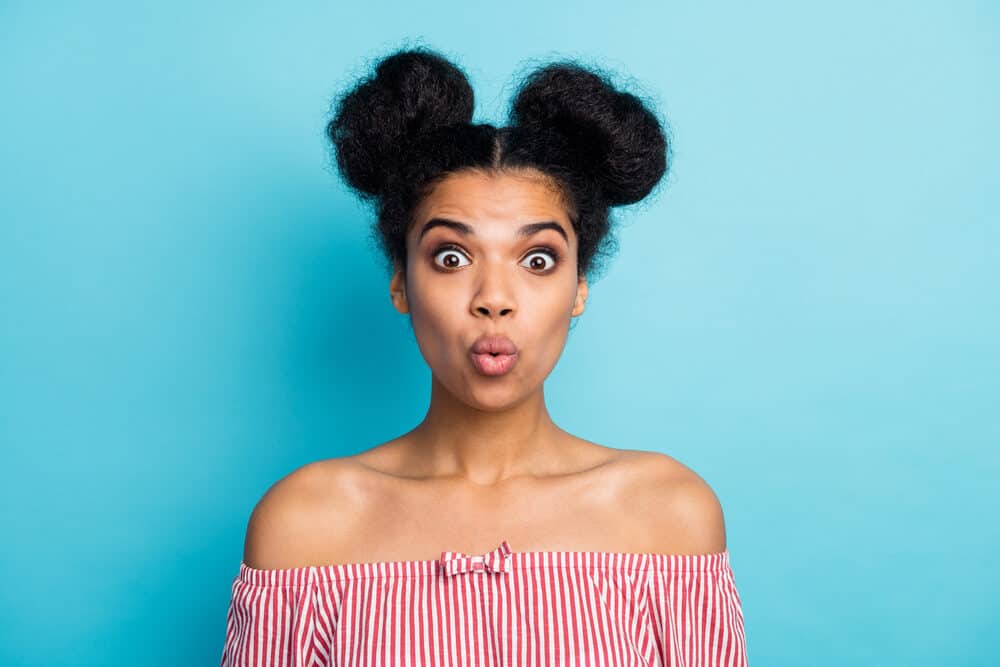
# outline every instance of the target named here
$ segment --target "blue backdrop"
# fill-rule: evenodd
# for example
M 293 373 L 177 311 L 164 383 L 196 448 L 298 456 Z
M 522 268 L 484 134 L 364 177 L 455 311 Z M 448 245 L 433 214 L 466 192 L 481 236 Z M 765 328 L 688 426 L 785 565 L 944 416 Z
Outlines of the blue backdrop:
M 614 69 L 654 100 L 674 129 L 675 168 L 657 197 L 621 213 L 620 253 L 597 283 L 546 391 L 556 423 L 578 435 L 610 446 L 664 451 L 696 470 L 716 491 L 725 509 L 732 562 L 742 596 L 751 665 L 995 665 L 999 604 L 1000 354 L 999 11 L 989 2 L 674 3 L 646 2 L 225 3 L 176 0 L 148 8 L 132 2 L 0 3 L 0 313 L 0 439 L 2 443 L 0 665 L 217 665 L 248 513 L 269 484 L 306 462 L 363 450 L 413 427 L 426 410 L 430 376 L 403 318 L 390 307 L 387 280 L 368 237 L 370 215 L 335 178 L 322 132 L 331 100 L 374 58 L 407 43 L 435 47 L 467 68 L 478 96 L 477 119 L 501 124 L 518 72 L 551 58 L 575 57 Z

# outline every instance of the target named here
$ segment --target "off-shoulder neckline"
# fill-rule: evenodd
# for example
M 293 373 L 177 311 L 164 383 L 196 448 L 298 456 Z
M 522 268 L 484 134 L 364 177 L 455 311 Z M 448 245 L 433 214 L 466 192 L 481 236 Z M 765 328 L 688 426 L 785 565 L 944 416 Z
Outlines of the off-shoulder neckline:
M 728 549 L 718 552 L 695 554 L 669 554 L 649 552 L 577 551 L 510 551 L 508 572 L 498 573 L 479 572 L 479 574 L 512 574 L 532 568 L 580 568 L 594 570 L 611 570 L 627 574 L 650 570 L 663 573 L 718 572 L 730 568 L 730 553 Z M 356 579 L 444 576 L 442 561 L 445 555 L 469 556 L 458 552 L 442 552 L 442 558 L 311 565 L 272 569 L 257 569 L 241 560 L 237 579 L 249 584 L 286 586 Z

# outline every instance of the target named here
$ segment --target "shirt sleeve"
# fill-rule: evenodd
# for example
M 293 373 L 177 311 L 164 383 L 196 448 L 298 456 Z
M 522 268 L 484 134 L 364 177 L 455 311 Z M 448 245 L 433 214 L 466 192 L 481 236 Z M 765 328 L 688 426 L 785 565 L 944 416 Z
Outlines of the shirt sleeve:
M 683 667 L 748 667 L 742 605 L 728 557 L 728 552 L 687 558 L 683 567 L 665 567 L 651 573 L 649 602 L 653 621 L 655 649 L 662 664 Z
M 227 615 L 226 633 L 220 667 L 304 667 L 312 664 L 317 647 L 315 642 L 316 616 L 315 574 L 312 568 L 278 571 L 251 570 L 241 566 L 241 574 L 233 581 L 231 601 Z

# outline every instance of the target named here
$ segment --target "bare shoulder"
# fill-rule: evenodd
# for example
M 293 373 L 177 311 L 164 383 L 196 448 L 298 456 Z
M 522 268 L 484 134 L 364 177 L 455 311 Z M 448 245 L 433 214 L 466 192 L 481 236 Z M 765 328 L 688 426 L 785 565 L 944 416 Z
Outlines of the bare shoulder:
M 258 501 L 249 517 L 245 539 L 243 560 L 248 566 L 259 569 L 279 569 L 309 565 L 321 554 L 329 552 L 332 538 L 345 533 L 352 520 L 349 508 L 353 506 L 351 495 L 357 487 L 357 466 L 350 457 L 344 457 L 312 462 L 302 466 L 275 482 Z
M 629 467 L 629 513 L 638 520 L 640 530 L 644 531 L 648 545 L 647 551 L 666 554 L 699 554 L 718 553 L 727 549 L 725 522 L 721 503 L 711 486 L 694 471 L 669 455 L 657 452 L 629 450 L 622 463 Z

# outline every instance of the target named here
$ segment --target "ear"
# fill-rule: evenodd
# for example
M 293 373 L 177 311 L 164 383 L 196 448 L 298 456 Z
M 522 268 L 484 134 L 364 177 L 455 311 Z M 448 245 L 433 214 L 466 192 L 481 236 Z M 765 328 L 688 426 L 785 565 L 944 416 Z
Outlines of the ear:
M 396 310 L 402 314 L 407 314 L 409 310 L 405 286 L 405 275 L 402 267 L 396 264 L 394 273 L 390 282 L 390 294 L 392 303 Z
M 588 288 L 587 281 L 585 276 L 581 276 L 578 281 L 577 292 L 571 316 L 578 316 L 584 312 L 586 299 L 588 295 Z

